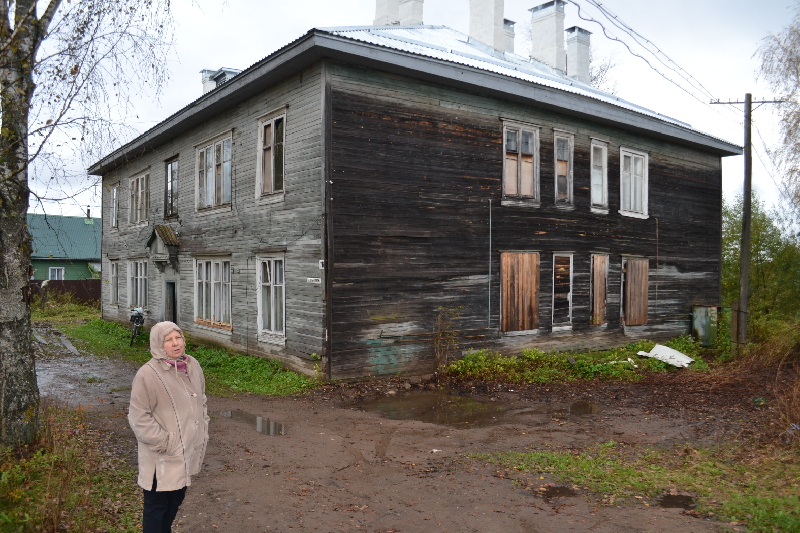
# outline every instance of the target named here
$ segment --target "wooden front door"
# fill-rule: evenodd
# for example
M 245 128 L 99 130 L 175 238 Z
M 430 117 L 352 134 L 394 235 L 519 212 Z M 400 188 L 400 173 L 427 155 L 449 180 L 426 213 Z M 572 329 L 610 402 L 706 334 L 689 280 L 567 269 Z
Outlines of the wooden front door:
M 539 253 L 501 253 L 501 328 L 503 332 L 518 331 L 525 331 L 537 329 L 539 325 L 539 308 L 538 304 L 539 288 Z
M 165 283 L 165 305 L 164 320 L 173 322 L 177 324 L 176 286 L 176 283 L 169 281 Z

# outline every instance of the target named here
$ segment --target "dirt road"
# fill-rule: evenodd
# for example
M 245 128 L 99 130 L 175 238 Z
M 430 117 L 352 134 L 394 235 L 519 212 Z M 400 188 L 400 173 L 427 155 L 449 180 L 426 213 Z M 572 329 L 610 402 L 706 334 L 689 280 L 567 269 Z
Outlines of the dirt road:
M 644 384 L 525 387 L 518 389 L 476 386 L 454 395 L 433 392 L 425 381 L 394 381 L 331 387 L 298 398 L 273 398 L 245 395 L 235 398 L 209 398 L 210 442 L 203 472 L 193 480 L 176 525 L 175 532 L 354 531 L 413 533 L 435 531 L 482 532 L 699 532 L 744 529 L 686 515 L 682 509 L 664 509 L 645 499 L 622 506 L 600 505 L 600 496 L 578 487 L 553 488 L 553 480 L 537 475 L 525 476 L 477 462 L 461 460 L 470 452 L 521 451 L 544 445 L 578 448 L 590 443 L 612 440 L 629 444 L 663 444 L 692 441 L 719 441 L 745 431 L 754 413 L 742 399 L 755 392 L 740 383 L 698 385 L 689 379 L 667 377 Z M 131 365 L 96 359 L 88 354 L 76 355 L 54 342 L 36 363 L 43 394 L 74 404 L 82 404 L 105 419 L 135 457 L 135 441 L 126 423 L 127 391 L 136 368 Z M 284 435 L 269 435 L 268 419 L 283 425 Z M 262 434 L 255 430 L 256 416 L 262 417 Z M 46 341 L 58 336 L 49 331 Z

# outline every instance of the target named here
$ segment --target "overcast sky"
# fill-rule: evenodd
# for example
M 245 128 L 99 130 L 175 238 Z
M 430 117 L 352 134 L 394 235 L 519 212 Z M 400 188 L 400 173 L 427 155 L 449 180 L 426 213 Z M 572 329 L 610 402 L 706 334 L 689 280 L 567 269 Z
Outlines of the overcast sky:
M 365 25 L 372 24 L 375 13 L 375 0 L 294 0 L 290 2 L 270 0 L 173 0 L 176 23 L 175 50 L 170 61 L 171 79 L 159 102 L 145 95 L 138 102 L 130 124 L 142 133 L 201 95 L 200 70 L 227 67 L 244 69 L 315 27 Z M 764 37 L 780 31 L 793 16 L 794 0 L 603 0 L 603 4 L 637 32 L 651 41 L 678 65 L 698 80 L 717 98 L 742 100 L 747 91 L 759 99 L 770 96 L 764 84 L 755 80 L 759 62 L 754 56 Z M 623 46 L 608 39 L 599 25 L 579 19 L 576 6 L 567 4 L 565 27 L 578 25 L 592 32 L 592 47 L 599 56 L 614 54 L 619 64 L 612 73 L 620 97 L 691 124 L 695 128 L 737 144 L 742 145 L 742 106 L 733 106 L 733 110 L 707 105 L 690 96 L 656 73 L 642 60 L 631 55 Z M 468 34 L 468 0 L 424 0 L 424 23 L 444 25 Z M 781 201 L 778 176 L 773 176 L 758 133 L 754 131 L 753 138 L 761 160 L 754 155 L 754 188 L 770 205 Z M 32 206 L 38 213 L 44 210 L 52 214 L 81 215 L 89 204 L 95 216 L 99 213 L 99 186 L 70 201 Z M 527 9 L 544 2 L 533 0 L 505 0 L 505 17 L 517 21 L 517 52 L 523 47 L 520 27 L 531 22 Z M 742 156 L 723 159 L 724 194 L 729 198 L 741 191 L 743 171 Z M 766 104 L 754 112 L 754 120 L 766 144 L 777 143 L 778 137 L 775 118 Z M 615 29 L 583 0 L 577 1 L 587 8 L 584 13 L 604 23 L 612 35 L 630 42 L 630 37 Z M 644 55 L 642 48 L 633 50 Z

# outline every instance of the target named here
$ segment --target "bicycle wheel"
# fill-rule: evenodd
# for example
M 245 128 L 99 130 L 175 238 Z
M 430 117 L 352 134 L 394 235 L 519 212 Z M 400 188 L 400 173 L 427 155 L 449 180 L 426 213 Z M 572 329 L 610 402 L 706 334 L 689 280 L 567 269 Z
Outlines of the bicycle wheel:
M 130 346 L 133 346 L 134 341 L 137 335 L 138 335 L 139 329 L 140 326 L 138 324 L 134 324 L 132 329 L 132 333 L 131 337 Z

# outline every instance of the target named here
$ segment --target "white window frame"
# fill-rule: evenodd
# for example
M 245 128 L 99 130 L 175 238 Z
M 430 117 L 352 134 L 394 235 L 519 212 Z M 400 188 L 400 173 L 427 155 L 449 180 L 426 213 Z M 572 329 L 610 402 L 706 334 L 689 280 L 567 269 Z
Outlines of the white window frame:
M 211 209 L 222 206 L 230 205 L 232 200 L 233 162 L 233 153 L 232 130 L 196 146 L 195 155 L 195 205 L 197 210 Z M 210 189 L 208 175 L 210 170 L 215 179 Z M 220 195 L 218 195 L 217 178 L 218 174 L 222 182 L 219 188 Z M 229 150 L 227 160 L 225 152 L 226 144 Z M 201 169 L 201 153 L 203 158 L 203 164 Z
M 232 288 L 232 266 L 231 256 L 220 256 L 216 257 L 199 257 L 194 260 L 194 321 L 198 324 L 232 331 L 232 300 L 231 296 Z
M 540 201 L 540 189 L 539 185 L 540 177 L 540 126 L 521 122 L 504 121 L 502 133 L 503 149 L 503 171 L 501 183 L 503 199 L 521 200 L 536 203 Z M 531 135 L 532 139 L 532 189 L 532 194 L 522 194 L 523 159 L 522 154 L 523 137 L 526 133 Z M 516 164 L 516 173 L 517 181 L 515 191 L 507 187 L 506 177 L 509 170 L 508 154 L 509 150 L 508 142 L 509 138 L 509 132 L 517 132 L 517 146 L 515 151 L 517 155 Z
M 61 281 L 65 279 L 65 267 L 49 267 L 48 272 L 48 280 Z M 54 276 L 55 273 L 55 278 Z
M 593 138 L 590 145 L 590 205 L 593 212 L 604 214 L 608 214 L 608 143 Z M 594 174 L 596 167 L 601 167 L 602 188 L 600 202 L 596 201 L 594 183 Z M 598 163 L 595 157 L 595 149 L 600 148 L 602 155 L 602 160 Z
M 110 303 L 114 305 L 119 305 L 119 261 L 115 260 L 110 262 Z
M 137 307 L 147 308 L 148 304 L 148 273 L 149 271 L 147 259 L 133 259 L 128 262 L 128 302 L 132 308 Z
M 649 217 L 648 212 L 649 178 L 649 157 L 647 153 L 624 147 L 620 147 L 620 206 L 619 213 L 624 216 L 645 219 Z M 625 157 L 627 156 L 631 157 L 632 171 L 635 167 L 635 158 L 642 158 L 642 164 L 643 174 L 642 176 L 641 195 L 640 199 L 642 207 L 641 212 L 630 208 L 625 208 L 626 200 L 625 188 L 626 174 L 624 167 Z M 634 198 L 635 192 L 631 185 L 628 195 L 628 202 L 632 202 Z
M 272 255 L 262 256 L 257 257 L 257 295 L 259 340 L 281 344 L 285 343 L 286 325 L 286 266 L 284 254 L 276 254 Z M 263 306 L 263 292 L 266 286 L 271 288 L 271 314 L 269 327 L 265 327 L 265 318 Z M 275 312 L 276 308 L 275 287 L 281 287 L 281 294 L 280 298 L 281 308 L 279 317 Z M 263 275 L 264 271 L 263 266 L 268 265 L 270 276 L 270 280 L 265 280 Z M 276 279 L 276 268 L 279 263 L 282 270 L 282 279 Z M 281 327 L 276 327 L 277 319 L 280 319 Z
M 119 189 L 119 183 L 116 183 L 110 186 L 110 227 L 115 228 L 119 228 L 119 199 L 118 195 Z
M 165 184 L 164 207 L 164 218 L 173 217 L 178 216 L 178 203 L 179 167 L 178 156 L 165 161 Z
M 149 220 L 150 196 L 150 175 L 146 172 L 130 178 L 130 197 L 129 220 L 131 225 L 145 223 Z
M 256 197 L 266 196 L 284 193 L 286 185 L 286 127 L 287 123 L 285 111 L 276 114 L 272 114 L 258 120 L 257 125 L 256 170 L 256 187 L 255 191 Z M 264 183 L 264 160 L 267 146 L 265 146 L 264 131 L 266 126 L 270 126 L 270 130 L 273 140 L 269 146 L 269 163 L 271 171 L 270 181 L 269 185 Z M 282 121 L 283 127 L 283 138 L 280 142 L 281 147 L 282 159 L 278 168 L 275 163 L 276 145 L 274 138 L 276 129 L 275 125 L 278 120 Z M 276 187 L 274 181 L 277 169 L 281 170 L 282 182 L 280 188 Z
M 573 321 L 573 304 L 574 282 L 574 254 L 570 252 L 556 252 L 553 254 L 552 265 L 551 294 L 551 323 L 553 332 L 562 331 L 568 331 L 572 329 Z M 555 308 L 555 265 L 557 257 L 568 257 L 570 261 L 570 278 L 569 282 L 570 290 L 568 298 L 569 310 L 569 319 L 568 323 L 559 323 L 557 326 L 554 322 Z
M 554 182 L 554 201 L 557 206 L 572 206 L 574 202 L 573 193 L 574 142 L 574 135 L 570 133 L 554 130 L 553 150 Z M 566 176 L 567 180 L 567 198 L 564 200 L 559 200 L 558 195 L 558 143 L 559 139 L 563 139 L 567 141 L 568 145 L 568 171 Z

